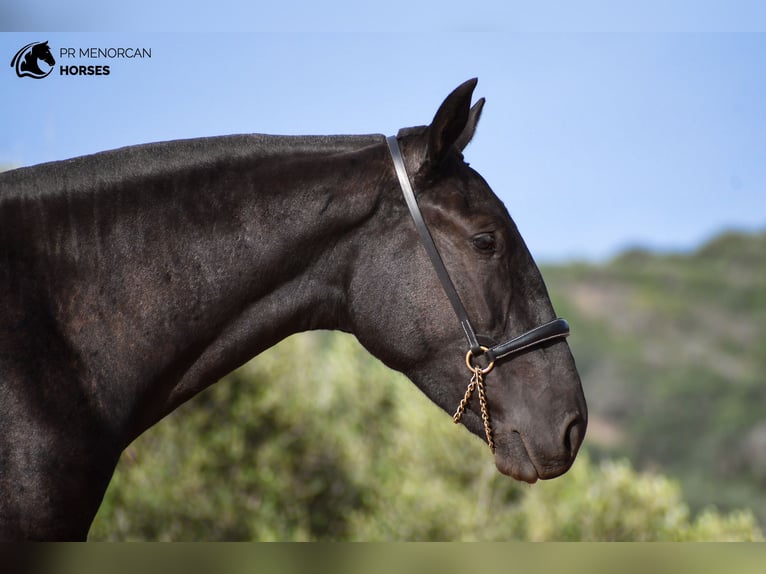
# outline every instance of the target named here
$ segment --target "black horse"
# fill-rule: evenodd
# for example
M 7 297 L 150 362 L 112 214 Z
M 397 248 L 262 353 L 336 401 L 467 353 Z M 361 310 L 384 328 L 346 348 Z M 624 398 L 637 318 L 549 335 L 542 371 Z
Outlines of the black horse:
M 403 372 L 434 402 L 452 414 L 462 398 L 470 375 L 465 366 L 465 339 L 411 220 L 384 136 L 288 137 L 241 135 L 141 145 L 2 173 L 0 182 L 0 539 L 84 539 L 123 449 L 149 426 L 238 366 L 293 333 L 314 329 L 336 329 L 353 333 L 368 350 L 390 367 Z M 470 317 L 481 332 L 501 341 L 555 317 L 543 280 L 507 211 L 482 178 L 463 161 L 462 150 L 473 135 L 483 100 L 470 109 L 474 79 L 458 87 L 443 103 L 430 126 L 400 130 L 398 142 L 427 224 Z M 485 384 L 498 470 L 526 482 L 559 476 L 570 468 L 586 431 L 587 409 L 575 364 L 564 338 L 554 338 L 499 362 Z M 486 436 L 477 398 L 469 400 L 461 421 L 471 432 Z
M 55 62 L 47 41 L 43 42 L 32 43 L 25 46 L 15 55 L 11 62 L 11 66 L 15 67 L 17 75 L 21 77 L 43 78 L 49 75 L 53 69 Z M 40 59 L 52 67 L 46 72 L 41 69 L 39 63 Z

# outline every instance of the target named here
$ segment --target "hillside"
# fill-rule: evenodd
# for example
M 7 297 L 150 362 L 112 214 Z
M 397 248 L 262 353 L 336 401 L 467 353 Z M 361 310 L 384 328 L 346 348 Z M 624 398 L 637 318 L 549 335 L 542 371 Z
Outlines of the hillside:
M 571 321 L 573 335 L 570 340 L 583 380 L 592 420 L 586 441 L 594 458 L 626 455 L 638 469 L 657 470 L 681 480 L 686 498 L 695 511 L 713 505 L 719 508 L 749 507 L 766 524 L 766 233 L 754 234 L 729 233 L 719 236 L 690 255 L 658 255 L 639 250 L 628 251 L 606 265 L 573 264 L 542 269 L 558 312 Z

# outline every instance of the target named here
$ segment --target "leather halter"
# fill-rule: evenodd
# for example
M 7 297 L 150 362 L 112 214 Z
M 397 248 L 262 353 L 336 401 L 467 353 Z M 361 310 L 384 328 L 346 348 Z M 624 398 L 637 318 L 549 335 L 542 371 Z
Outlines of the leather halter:
M 452 306 L 469 345 L 469 356 L 477 357 L 484 354 L 490 363 L 517 353 L 550 340 L 567 337 L 571 331 L 567 322 L 562 318 L 558 318 L 533 328 L 519 335 L 490 347 L 480 345 L 475 331 L 425 222 L 417 202 L 414 191 L 407 173 L 396 136 L 390 136 L 386 139 L 401 189 L 423 245 L 439 278 L 441 284 Z

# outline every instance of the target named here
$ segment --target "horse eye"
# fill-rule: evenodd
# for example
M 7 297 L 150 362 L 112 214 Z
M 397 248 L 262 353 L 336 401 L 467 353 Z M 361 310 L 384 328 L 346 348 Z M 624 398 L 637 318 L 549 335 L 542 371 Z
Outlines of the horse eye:
M 496 241 L 494 235 L 491 233 L 483 233 L 473 237 L 472 241 L 474 248 L 483 253 L 493 253 L 496 249 Z

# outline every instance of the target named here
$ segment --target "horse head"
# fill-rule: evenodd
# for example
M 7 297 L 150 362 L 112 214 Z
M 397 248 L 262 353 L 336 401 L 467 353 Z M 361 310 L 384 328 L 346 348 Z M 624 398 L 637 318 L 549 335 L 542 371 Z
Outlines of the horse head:
M 15 67 L 18 77 L 30 77 L 40 79 L 46 77 L 52 72 L 55 61 L 47 41 L 32 43 L 25 46 L 15 55 L 11 63 L 11 67 Z M 39 65 L 40 59 L 51 67 L 47 72 L 43 71 Z
M 543 279 L 510 215 L 482 177 L 463 160 L 462 151 L 473 137 L 485 100 L 470 106 L 476 79 L 462 84 L 446 98 L 429 126 L 402 129 L 396 138 L 424 220 L 482 344 L 505 341 L 553 320 L 555 316 Z M 466 341 L 444 288 L 422 245 L 399 188 L 392 161 L 388 157 L 389 189 L 383 241 L 376 241 L 373 253 L 366 254 L 352 287 L 356 334 L 360 341 L 388 365 L 405 373 L 429 398 L 452 415 L 462 400 L 472 373 L 466 369 Z M 575 362 L 563 336 L 537 342 L 506 359 L 499 359 L 484 380 L 497 469 L 505 474 L 527 482 L 556 477 L 570 469 L 584 437 L 587 424 L 587 408 Z M 461 421 L 474 434 L 491 439 L 482 417 L 482 403 L 474 397 L 468 400 Z
M 47 64 L 50 66 L 55 66 L 55 61 L 50 50 L 50 48 L 47 41 L 35 45 L 31 52 L 34 57 L 39 60 L 43 60 Z

